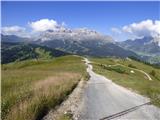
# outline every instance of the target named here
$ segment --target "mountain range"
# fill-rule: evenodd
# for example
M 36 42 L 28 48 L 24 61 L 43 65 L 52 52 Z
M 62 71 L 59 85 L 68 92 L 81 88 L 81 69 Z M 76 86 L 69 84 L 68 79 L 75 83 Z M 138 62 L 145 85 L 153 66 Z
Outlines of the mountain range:
M 157 41 L 155 41 L 153 37 L 146 37 L 139 39 L 132 40 L 128 40 L 121 42 L 115 42 L 112 37 L 105 35 L 103 35 L 93 30 L 85 29 L 87 28 L 79 29 L 74 29 L 74 30 L 63 28 L 65 29 L 53 30 L 48 30 L 44 32 L 41 33 L 35 37 L 29 38 L 23 38 L 13 35 L 3 35 L 1 36 L 2 40 L 2 42 L 9 42 L 16 43 L 14 42 L 23 43 L 28 43 L 28 45 L 34 45 L 32 44 L 45 47 L 44 46 L 48 49 L 54 49 L 67 52 L 68 53 L 76 54 L 80 55 L 84 55 L 100 57 L 113 56 L 120 57 L 124 58 L 125 57 L 133 56 L 145 61 L 148 61 L 154 63 L 160 63 L 160 47 Z M 3 53 L 2 55 L 3 58 Z M 3 52 L 3 48 L 2 51 Z
M 160 39 L 158 38 L 154 38 L 150 36 L 149 37 L 145 37 L 137 39 L 132 40 L 128 40 L 121 42 L 117 43 L 120 47 L 124 47 L 123 48 L 134 52 L 138 55 L 142 57 L 140 58 L 144 61 L 148 61 L 146 62 L 157 64 L 157 63 L 160 64 Z
M 153 56 L 151 55 L 160 55 L 160 47 L 158 41 L 154 40 L 156 39 L 152 37 L 144 37 L 140 39 L 128 40 L 118 43 L 120 46 L 126 49 L 132 50 L 133 51 L 139 54 L 149 55 Z

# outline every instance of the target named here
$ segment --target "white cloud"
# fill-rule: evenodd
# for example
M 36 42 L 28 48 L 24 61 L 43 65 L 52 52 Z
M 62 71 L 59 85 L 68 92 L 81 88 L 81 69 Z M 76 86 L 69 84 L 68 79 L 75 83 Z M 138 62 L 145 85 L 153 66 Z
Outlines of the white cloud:
M 129 25 L 124 26 L 122 29 L 123 31 L 127 33 L 132 34 L 138 37 L 149 36 L 155 37 L 160 35 L 160 21 L 156 20 L 158 21 L 147 20 L 143 20 L 145 21 L 142 21 L 138 23 L 133 23 Z
M 7 35 L 13 35 L 22 36 L 26 36 L 26 29 L 24 27 L 16 26 L 9 26 L 7 27 L 2 27 L 1 31 L 2 29 L 2 34 Z
M 34 22 L 29 22 L 29 26 L 34 30 L 32 31 L 38 32 L 42 32 L 48 30 L 54 30 L 58 29 L 59 26 L 57 22 L 56 21 L 51 19 L 52 20 L 46 19 L 42 19 Z
M 160 44 L 160 20 L 156 20 L 154 21 L 149 19 L 147 20 L 142 21 L 135 23 L 131 23 L 133 24 L 126 25 L 120 28 L 111 28 L 112 33 L 113 37 L 114 37 L 119 40 L 120 37 L 122 37 L 122 40 L 130 39 L 141 38 L 145 36 L 151 36 L 155 39 L 153 40 L 157 42 Z
M 61 25 L 64 27 L 66 27 L 68 25 L 64 22 L 63 21 Z
M 25 32 L 25 28 L 18 26 L 11 26 L 7 27 L 2 27 L 2 34 L 10 35 L 14 34 L 18 34 L 24 32 Z
M 113 27 L 112 29 L 111 27 L 111 30 L 113 33 L 120 34 L 121 32 L 122 31 L 118 28 Z

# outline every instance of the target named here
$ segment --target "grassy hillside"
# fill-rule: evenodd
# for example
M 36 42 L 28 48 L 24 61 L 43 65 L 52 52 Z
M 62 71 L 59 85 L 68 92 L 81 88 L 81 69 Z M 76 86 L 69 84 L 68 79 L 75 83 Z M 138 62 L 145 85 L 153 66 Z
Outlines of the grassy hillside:
M 66 56 L 64 57 L 60 57 L 53 60 L 40 60 L 38 61 L 34 60 L 30 60 L 2 65 L 2 119 L 11 120 L 38 120 L 42 118 L 49 110 L 62 102 L 67 96 L 75 87 L 80 79 L 87 79 L 86 67 L 84 63 L 82 62 L 82 58 L 75 56 Z
M 154 104 L 160 107 L 160 69 L 157 69 L 153 67 L 140 62 L 129 59 L 124 59 L 106 58 L 91 58 L 91 61 L 95 62 L 93 64 L 94 71 L 105 76 L 110 79 L 114 82 L 127 88 L 137 92 L 150 98 L 152 98 L 151 99 L 153 103 Z M 149 80 L 149 79 L 144 73 L 139 71 L 139 70 L 143 70 L 144 72 L 148 73 L 152 80 Z
M 28 59 L 50 59 L 54 57 L 58 57 L 61 56 L 66 55 L 68 54 L 64 52 L 59 50 L 53 49 L 46 47 L 38 45 L 26 43 L 16 43 L 6 42 L 2 42 L 2 50 L 1 48 L 2 56 L 2 61 L 0 62 L 5 63 L 7 63 L 16 61 L 20 61 Z

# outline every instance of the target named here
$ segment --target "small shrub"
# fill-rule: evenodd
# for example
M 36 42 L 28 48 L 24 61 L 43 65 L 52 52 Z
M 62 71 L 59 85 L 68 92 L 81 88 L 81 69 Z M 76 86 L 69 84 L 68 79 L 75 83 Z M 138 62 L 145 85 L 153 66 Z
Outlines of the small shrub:
M 71 112 L 68 112 L 66 113 L 59 117 L 61 118 L 58 120 L 72 120 L 73 115 L 72 114 Z
M 125 73 L 125 70 L 121 68 L 113 68 L 111 69 L 119 73 Z
M 155 106 L 156 105 L 160 107 L 160 99 L 159 90 L 158 90 L 154 88 L 147 88 L 146 93 L 147 91 L 147 97 L 148 95 L 151 99 L 151 104 L 152 102 Z
M 125 73 L 127 71 L 125 69 L 118 67 L 115 68 L 101 64 L 98 65 L 104 69 L 111 71 L 113 70 L 114 71 L 120 73 Z
M 153 69 L 150 73 L 150 75 L 151 75 L 155 77 L 156 75 L 155 69 L 154 71 Z
M 138 68 L 137 67 L 131 64 L 129 64 L 128 67 L 134 68 Z
M 109 67 L 104 68 L 110 71 L 112 71 L 112 69 L 113 68 Z

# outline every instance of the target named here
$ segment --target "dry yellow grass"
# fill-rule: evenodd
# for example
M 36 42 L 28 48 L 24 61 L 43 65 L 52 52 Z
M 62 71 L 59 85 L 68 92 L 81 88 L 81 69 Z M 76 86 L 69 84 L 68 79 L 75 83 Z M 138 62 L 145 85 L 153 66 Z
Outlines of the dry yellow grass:
M 39 89 L 43 89 L 44 90 L 53 85 L 56 85 L 54 86 L 62 84 L 64 81 L 65 80 L 69 80 L 67 79 L 71 80 L 70 79 L 80 78 L 80 74 L 76 73 L 63 72 L 61 73 L 56 74 L 56 76 L 52 76 L 47 78 L 43 80 L 41 80 L 37 82 L 35 82 L 35 84 L 33 88 L 36 90 Z
M 81 77 L 80 74 L 76 73 L 72 73 L 66 72 L 63 73 L 59 73 L 54 76 L 49 77 L 44 80 L 40 80 L 35 82 L 32 86 L 33 91 L 34 95 L 33 97 L 27 100 L 22 101 L 14 106 L 9 113 L 7 119 L 10 120 L 17 120 L 28 119 L 28 116 L 31 119 L 37 119 L 33 117 L 35 116 L 31 116 L 30 111 L 28 111 L 29 107 L 33 105 L 31 104 L 35 104 L 36 103 L 32 101 L 40 102 L 39 101 L 41 96 L 49 100 L 49 98 L 53 98 L 51 97 L 56 96 L 58 98 L 60 98 L 63 93 L 63 92 L 71 90 L 73 85 L 76 84 L 78 79 L 76 81 L 75 78 L 79 78 Z M 54 97 L 53 100 L 54 102 Z

